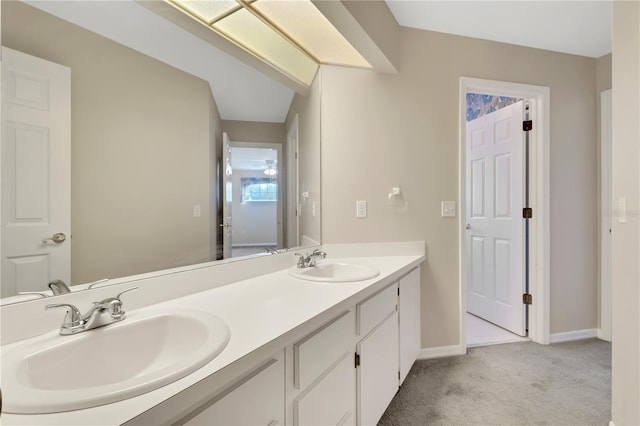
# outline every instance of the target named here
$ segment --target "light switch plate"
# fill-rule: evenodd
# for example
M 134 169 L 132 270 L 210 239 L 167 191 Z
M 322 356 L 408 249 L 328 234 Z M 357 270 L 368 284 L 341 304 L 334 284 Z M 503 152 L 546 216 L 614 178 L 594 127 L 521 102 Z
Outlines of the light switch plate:
M 193 217 L 201 217 L 201 206 L 199 205 L 193 205 Z
M 621 223 L 626 223 L 627 221 L 627 201 L 626 197 L 622 196 L 618 198 L 618 211 L 619 209 L 618 222 Z
M 456 215 L 456 202 L 454 201 L 442 201 L 441 204 L 441 216 L 444 217 L 455 217 Z
M 356 201 L 356 217 L 359 218 L 366 218 L 367 216 L 367 202 L 363 200 L 360 200 Z

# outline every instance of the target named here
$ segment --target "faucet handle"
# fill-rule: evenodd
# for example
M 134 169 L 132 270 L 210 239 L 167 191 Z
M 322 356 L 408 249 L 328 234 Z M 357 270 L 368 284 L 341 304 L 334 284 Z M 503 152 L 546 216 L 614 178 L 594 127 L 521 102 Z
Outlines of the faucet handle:
M 312 253 L 312 255 L 316 255 L 322 257 L 323 259 L 326 258 L 326 252 L 322 251 L 319 249 L 315 249 Z
M 132 287 L 121 292 L 115 296 L 115 299 L 120 299 L 122 295 L 128 292 L 134 291 L 139 289 L 138 288 L 137 286 L 134 287 Z
M 123 309 L 123 304 L 120 298 L 124 294 L 128 292 L 134 291 L 138 289 L 137 286 L 125 290 L 116 295 L 115 297 L 107 299 L 101 302 L 102 306 L 107 310 L 113 319 L 124 319 L 125 312 Z
M 57 279 L 48 283 L 48 286 L 51 290 L 54 296 L 57 295 L 70 293 L 71 291 L 65 282 L 59 279 Z
M 48 310 L 56 308 L 68 308 L 62 325 L 64 327 L 73 327 L 77 326 L 81 324 L 83 320 L 82 315 L 78 309 L 74 305 L 68 304 L 50 304 L 45 306 L 45 310 Z
M 299 256 L 299 258 L 297 262 L 297 266 L 298 268 L 302 268 L 306 267 L 307 258 L 305 255 L 298 253 L 294 253 L 295 256 Z

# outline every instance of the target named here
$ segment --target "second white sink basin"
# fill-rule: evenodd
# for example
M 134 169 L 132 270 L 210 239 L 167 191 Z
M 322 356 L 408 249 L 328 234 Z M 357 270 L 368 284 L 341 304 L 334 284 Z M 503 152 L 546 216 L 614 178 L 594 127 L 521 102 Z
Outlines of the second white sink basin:
M 375 268 L 368 265 L 335 261 L 320 261 L 316 266 L 304 268 L 293 267 L 289 269 L 289 274 L 296 278 L 313 281 L 324 282 L 347 282 L 360 281 L 374 278 L 379 275 L 379 271 Z
M 71 336 L 45 335 L 20 344 L 2 357 L 2 373 L 3 412 L 26 414 L 59 412 L 93 407 L 129 398 L 158 388 L 183 377 L 209 362 L 223 350 L 229 341 L 230 333 L 226 323 L 216 316 L 200 311 L 181 310 L 168 313 L 129 313 L 128 318 L 118 323 Z

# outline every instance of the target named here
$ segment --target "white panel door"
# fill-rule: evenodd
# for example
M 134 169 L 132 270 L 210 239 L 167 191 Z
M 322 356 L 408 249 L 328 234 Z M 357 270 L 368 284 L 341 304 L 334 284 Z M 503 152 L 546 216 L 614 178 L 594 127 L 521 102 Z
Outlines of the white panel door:
M 232 152 L 229 138 L 227 133 L 223 132 L 223 150 L 222 158 L 223 170 L 222 174 L 223 190 L 223 221 L 221 225 L 223 228 L 223 257 L 224 259 L 232 257 L 232 197 L 233 195 L 232 180 L 231 154 Z
M 47 283 L 53 279 L 60 279 L 70 283 L 70 77 L 69 68 L 3 47 L 2 52 L 2 138 L 1 148 L 2 168 L 2 208 L 1 212 L 2 254 L 2 297 L 12 296 L 21 291 L 42 291 L 47 289 Z M 65 234 L 55 241 L 49 238 L 58 233 Z
M 522 216 L 524 183 L 523 178 L 524 133 L 522 129 L 523 113 L 523 101 L 511 105 L 467 123 L 466 140 L 466 204 L 467 308 L 469 312 L 522 336 L 525 336 L 525 308 L 522 302 L 522 295 L 524 291 L 524 220 Z
M 296 114 L 290 127 L 287 134 L 287 202 L 286 213 L 287 238 L 286 247 L 290 248 L 299 246 L 299 218 L 298 179 L 298 115 Z

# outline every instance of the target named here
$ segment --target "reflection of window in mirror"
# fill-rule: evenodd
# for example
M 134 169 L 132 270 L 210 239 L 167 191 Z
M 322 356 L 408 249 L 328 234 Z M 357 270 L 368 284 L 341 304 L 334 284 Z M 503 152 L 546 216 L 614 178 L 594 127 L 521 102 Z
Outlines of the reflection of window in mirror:
M 278 201 L 278 185 L 276 180 L 272 178 L 256 178 L 249 177 L 245 178 L 241 178 L 241 203 L 250 202 Z

